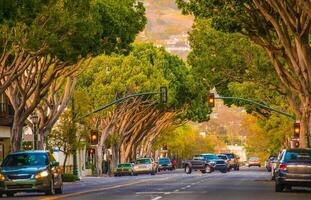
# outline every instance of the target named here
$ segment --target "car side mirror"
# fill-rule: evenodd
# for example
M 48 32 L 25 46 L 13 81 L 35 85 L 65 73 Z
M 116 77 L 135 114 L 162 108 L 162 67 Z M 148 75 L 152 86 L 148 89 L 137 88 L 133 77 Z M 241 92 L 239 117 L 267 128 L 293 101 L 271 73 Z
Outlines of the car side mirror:
M 51 164 L 51 166 L 55 167 L 59 166 L 59 162 L 55 161 L 54 160 Z

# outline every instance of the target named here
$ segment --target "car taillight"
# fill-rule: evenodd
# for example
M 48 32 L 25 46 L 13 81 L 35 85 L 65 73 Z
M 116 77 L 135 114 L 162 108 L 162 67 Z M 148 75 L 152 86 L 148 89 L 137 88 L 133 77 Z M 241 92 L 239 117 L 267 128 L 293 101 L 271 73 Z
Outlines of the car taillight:
M 284 164 L 280 164 L 279 169 L 282 170 L 287 170 L 287 166 Z

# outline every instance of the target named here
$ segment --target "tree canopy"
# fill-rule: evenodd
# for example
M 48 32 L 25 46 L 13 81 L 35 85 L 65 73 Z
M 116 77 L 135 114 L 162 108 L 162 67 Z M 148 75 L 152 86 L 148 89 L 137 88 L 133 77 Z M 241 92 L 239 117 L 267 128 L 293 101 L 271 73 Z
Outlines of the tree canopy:
M 176 0 L 179 6 L 185 14 L 192 14 L 199 18 L 210 19 L 213 27 L 223 32 L 239 32 L 247 36 L 253 41 L 259 45 L 266 51 L 283 87 L 287 90 L 286 93 L 290 93 L 288 96 L 293 98 L 296 102 L 290 104 L 292 105 L 296 103 L 303 105 L 293 107 L 300 116 L 302 123 L 302 132 L 300 135 L 301 145 L 306 147 L 306 135 L 310 122 L 310 111 L 311 93 L 310 89 L 311 83 L 311 52 L 310 39 L 311 17 L 310 11 L 311 9 L 311 4 L 304 0 L 291 1 L 291 0 L 280 1 L 266 0 L 252 0 L 234 1 L 226 0 L 222 1 L 206 0 Z

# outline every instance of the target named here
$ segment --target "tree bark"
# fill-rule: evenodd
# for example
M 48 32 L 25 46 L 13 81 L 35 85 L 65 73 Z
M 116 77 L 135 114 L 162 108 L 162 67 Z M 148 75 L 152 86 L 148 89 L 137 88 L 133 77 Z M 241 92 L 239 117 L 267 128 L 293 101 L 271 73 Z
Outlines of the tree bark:
M 10 143 L 11 141 L 11 147 L 13 152 L 19 151 L 21 148 L 22 133 L 23 133 L 24 122 L 20 120 L 19 121 L 17 116 L 15 116 L 13 117 L 18 119 L 14 120 L 11 132 L 11 138 Z

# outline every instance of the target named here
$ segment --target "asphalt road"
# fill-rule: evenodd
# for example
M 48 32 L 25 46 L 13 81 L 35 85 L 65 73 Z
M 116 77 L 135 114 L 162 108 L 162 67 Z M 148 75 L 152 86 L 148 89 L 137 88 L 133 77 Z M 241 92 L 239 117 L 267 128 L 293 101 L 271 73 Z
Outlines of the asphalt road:
M 182 170 L 171 172 L 160 173 L 154 176 L 148 175 L 143 175 L 131 177 L 117 177 L 85 178 L 76 183 L 69 183 L 65 184 L 65 190 L 63 195 L 50 196 L 46 196 L 42 194 L 26 194 L 20 193 L 15 197 L 9 199 L 24 200 L 54 200 L 58 199 L 71 200 L 160 200 L 189 200 L 196 199 L 200 200 L 204 199 L 219 200 L 269 200 L 299 200 L 311 200 L 311 189 L 299 188 L 295 188 L 291 191 L 287 191 L 282 193 L 274 193 L 274 182 L 270 180 L 269 173 L 262 168 L 241 168 L 241 171 L 234 171 L 224 174 L 217 172 L 209 174 L 202 174 L 199 172 L 194 172 L 190 175 L 185 174 Z

